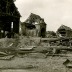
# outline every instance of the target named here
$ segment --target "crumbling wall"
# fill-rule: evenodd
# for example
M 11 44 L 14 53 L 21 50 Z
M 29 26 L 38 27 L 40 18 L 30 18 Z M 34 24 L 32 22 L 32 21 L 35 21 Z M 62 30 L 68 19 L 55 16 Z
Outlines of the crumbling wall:
M 31 13 L 30 15 L 26 20 L 26 21 L 21 24 L 22 28 L 22 33 L 23 35 L 26 34 L 26 36 L 30 36 L 32 35 L 29 35 L 33 33 L 31 32 L 34 31 L 35 35 L 33 35 L 33 36 L 40 37 L 45 37 L 46 29 L 46 23 L 45 23 L 43 18 L 42 18 L 38 15 Z M 27 33 L 29 30 L 30 32 L 31 33 L 28 35 Z M 27 28 L 28 31 L 26 31 Z M 26 29 L 25 30 L 25 28 L 26 28 Z

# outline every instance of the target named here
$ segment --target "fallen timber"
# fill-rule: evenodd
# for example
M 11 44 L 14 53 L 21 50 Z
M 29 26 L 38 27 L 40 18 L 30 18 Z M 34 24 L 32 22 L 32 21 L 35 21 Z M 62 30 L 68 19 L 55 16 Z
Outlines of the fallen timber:
M 62 47 L 56 47 L 53 49 L 58 50 L 63 50 L 72 51 L 72 47 L 60 46 Z
M 52 57 L 56 56 L 65 57 L 69 57 L 65 54 L 47 54 L 46 57 L 49 56 L 54 56 Z
M 6 52 L 7 50 L 7 52 L 10 51 L 14 53 L 36 53 L 36 52 L 33 47 L 29 48 L 27 47 L 25 48 L 18 48 L 20 49 L 11 48 L 7 49 L 9 48 L 5 48 L 3 49 L 2 47 L 2 51 Z M 56 51 L 66 50 L 67 51 L 72 51 L 72 47 L 62 46 L 48 46 L 45 48 L 49 49 L 46 51 L 51 52 L 51 50 L 53 54 L 57 52 Z M 1 49 L 0 48 L 0 50 L 1 50 Z
M 25 54 L 34 53 L 44 53 L 46 56 L 45 58 L 47 58 L 47 56 L 51 56 L 55 57 L 54 56 L 67 57 L 70 55 L 58 53 L 58 51 L 64 50 L 67 51 L 72 51 L 72 47 L 60 46 L 52 46 L 48 47 L 48 46 L 46 48 L 51 50 L 47 50 L 47 52 L 46 53 L 42 52 L 38 52 L 33 49 L 34 48 L 26 49 L 27 48 L 23 49 L 25 48 L 19 49 L 15 52 L 17 52 L 17 54 L 21 54 L 21 55 Z
M 72 47 L 68 46 L 70 47 L 64 46 L 45 46 L 45 47 L 58 50 L 72 50 Z
M 45 57 L 50 56 L 59 56 L 64 57 L 69 55 L 58 53 L 58 51 L 66 50 L 64 51 L 72 51 L 72 47 L 62 46 L 47 46 L 46 49 L 47 47 L 47 52 L 45 53 L 41 51 L 39 52 L 34 50 L 35 47 L 29 47 L 16 49 L 14 48 L 4 48 L 0 49 L 0 51 L 1 51 L 7 54 L 6 56 L 11 55 L 23 54 L 34 53 L 43 53 L 47 56 Z M 5 56 L 3 53 L 2 54 Z

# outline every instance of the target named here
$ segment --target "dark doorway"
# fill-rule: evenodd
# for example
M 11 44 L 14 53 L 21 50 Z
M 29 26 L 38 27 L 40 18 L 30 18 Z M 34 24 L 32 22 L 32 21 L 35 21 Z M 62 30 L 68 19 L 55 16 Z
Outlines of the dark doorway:
M 45 35 L 45 28 L 42 28 L 41 31 L 41 37 L 43 37 L 44 39 Z
M 66 30 L 64 29 L 60 29 L 59 32 L 61 35 L 61 36 L 65 37 L 63 36 L 66 36 Z

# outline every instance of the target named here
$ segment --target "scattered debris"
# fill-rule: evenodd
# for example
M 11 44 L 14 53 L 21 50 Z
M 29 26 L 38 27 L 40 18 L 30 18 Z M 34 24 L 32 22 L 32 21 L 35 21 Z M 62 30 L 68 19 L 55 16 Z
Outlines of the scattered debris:
M 7 55 L 9 56 L 0 57 L 0 60 L 10 60 L 15 56 L 13 55 Z
M 56 56 L 65 57 L 69 57 L 65 54 L 48 54 L 45 56 Z
M 8 47 L 10 47 L 14 44 L 12 42 Z
M 23 48 L 22 48 L 17 49 L 23 51 L 28 51 L 33 50 L 34 47 L 32 46 L 27 46 Z
M 1 52 L 0 50 L 0 58 L 1 56 L 5 56 L 8 55 L 4 52 Z
M 18 56 L 19 54 L 22 55 L 29 53 L 31 53 L 32 52 L 34 47 L 32 46 L 33 47 L 27 46 L 29 47 L 21 48 L 17 49 L 16 52 Z
M 69 63 L 70 61 L 71 60 L 67 59 L 66 60 L 63 64 L 65 65 Z
M 68 68 L 72 68 L 72 60 L 71 62 L 68 58 L 63 64 L 64 65 Z
M 30 69 L 37 68 L 39 66 L 29 65 L 22 66 L 20 64 L 18 69 Z

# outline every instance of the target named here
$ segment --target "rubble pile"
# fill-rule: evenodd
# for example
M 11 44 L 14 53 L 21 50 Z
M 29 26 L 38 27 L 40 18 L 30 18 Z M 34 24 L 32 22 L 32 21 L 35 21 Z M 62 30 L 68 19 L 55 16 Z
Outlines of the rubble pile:
M 11 46 L 13 46 L 14 42 L 15 44 L 15 39 L 10 38 L 12 39 L 7 38 L 3 38 L 1 39 L 0 40 L 0 48 L 7 48 Z
M 30 37 L 20 36 L 19 39 L 19 43 L 17 47 L 18 48 L 23 48 L 27 46 L 37 46 L 40 42 L 40 38 L 34 38 Z

